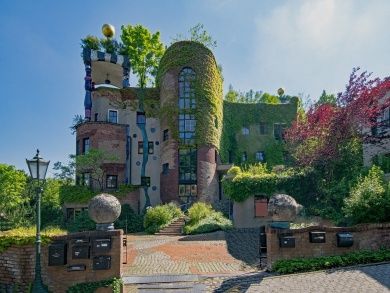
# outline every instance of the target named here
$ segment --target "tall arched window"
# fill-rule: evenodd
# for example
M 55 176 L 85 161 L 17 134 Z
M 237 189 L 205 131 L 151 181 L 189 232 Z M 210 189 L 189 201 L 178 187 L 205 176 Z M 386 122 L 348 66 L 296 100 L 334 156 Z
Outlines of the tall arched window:
M 196 107 L 195 91 L 194 87 L 195 73 L 192 68 L 186 67 L 181 70 L 179 77 L 179 98 L 178 102 L 179 112 L 179 174 L 179 198 L 184 202 L 189 202 L 194 200 L 197 195 L 197 151 L 195 143 L 195 138 L 196 120 L 194 111 Z
M 194 138 L 195 136 L 196 120 L 193 111 L 196 107 L 195 91 L 193 84 L 195 77 L 195 72 L 191 68 L 187 67 L 182 69 L 179 76 L 179 99 L 178 103 L 179 109 L 179 133 L 180 143 L 188 145 L 192 145 L 195 144 Z

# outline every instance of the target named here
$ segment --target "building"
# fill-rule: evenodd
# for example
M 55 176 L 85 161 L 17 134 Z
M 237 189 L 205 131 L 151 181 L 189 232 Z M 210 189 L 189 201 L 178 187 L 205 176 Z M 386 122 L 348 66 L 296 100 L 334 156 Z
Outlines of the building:
M 76 127 L 76 154 L 82 154 L 93 148 L 103 150 L 116 156 L 117 160 L 109 160 L 104 163 L 105 180 L 104 190 L 116 190 L 121 184 L 136 185 L 137 189 L 121 200 L 130 204 L 139 211 L 145 206 L 174 201 L 181 204 L 199 200 L 209 202 L 216 206 L 224 201 L 220 183 L 222 176 L 233 163 L 252 162 L 264 162 L 268 160 L 282 160 L 283 153 L 277 151 L 282 142 L 283 129 L 295 119 L 297 108 L 297 99 L 293 98 L 287 103 L 275 105 L 267 104 L 234 104 L 223 101 L 222 79 L 215 59 L 211 51 L 198 42 L 183 41 L 172 44 L 166 51 L 160 63 L 155 88 L 142 89 L 129 86 L 129 75 L 131 65 L 126 57 L 84 49 L 83 56 L 85 67 L 85 121 Z M 79 175 L 80 183 L 94 186 L 87 171 Z

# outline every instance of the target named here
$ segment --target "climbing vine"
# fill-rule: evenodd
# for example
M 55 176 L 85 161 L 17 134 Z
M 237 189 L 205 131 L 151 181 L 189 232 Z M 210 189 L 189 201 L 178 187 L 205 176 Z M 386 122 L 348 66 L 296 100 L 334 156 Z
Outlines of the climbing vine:
M 161 60 L 157 76 L 157 86 L 161 87 L 164 82 L 165 73 L 173 73 L 177 81 L 180 70 L 184 67 L 191 67 L 195 72 L 194 90 L 195 90 L 196 107 L 193 111 L 197 120 L 196 134 L 196 145 L 213 145 L 219 148 L 222 129 L 222 124 L 223 114 L 222 109 L 223 105 L 222 94 L 222 79 L 215 59 L 211 51 L 201 44 L 193 41 L 179 41 L 168 48 Z M 178 91 L 171 91 L 167 97 L 164 97 L 167 102 L 163 103 L 160 110 L 161 118 L 166 119 L 171 130 L 173 138 L 178 139 L 177 123 Z
M 298 98 L 292 98 L 291 102 L 286 104 L 276 104 L 258 103 L 254 104 L 234 103 L 224 101 L 223 108 L 223 115 L 224 119 L 220 152 L 221 158 L 223 162 L 228 162 L 229 158 L 229 150 L 235 164 L 241 163 L 241 155 L 243 151 L 249 151 L 248 156 L 248 163 L 254 162 L 255 158 L 254 153 L 258 150 L 263 150 L 266 154 L 266 161 L 271 165 L 281 164 L 283 160 L 284 143 L 274 139 L 273 132 L 273 123 L 285 123 L 288 127 L 296 116 Z M 260 135 L 259 130 L 259 123 L 266 123 L 268 128 L 266 135 Z M 241 137 L 241 130 L 244 126 L 252 129 L 248 135 Z M 253 130 L 257 127 L 256 131 Z

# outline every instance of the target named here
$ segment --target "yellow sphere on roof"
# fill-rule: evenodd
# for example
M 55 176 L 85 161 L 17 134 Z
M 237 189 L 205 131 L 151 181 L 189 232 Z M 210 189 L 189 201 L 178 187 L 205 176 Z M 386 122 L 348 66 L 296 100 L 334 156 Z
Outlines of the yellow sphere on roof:
M 279 88 L 277 91 L 278 95 L 281 96 L 283 95 L 285 91 L 284 90 L 283 88 Z
M 115 34 L 115 27 L 113 25 L 109 24 L 103 24 L 102 28 L 102 32 L 104 36 L 108 38 L 112 38 Z

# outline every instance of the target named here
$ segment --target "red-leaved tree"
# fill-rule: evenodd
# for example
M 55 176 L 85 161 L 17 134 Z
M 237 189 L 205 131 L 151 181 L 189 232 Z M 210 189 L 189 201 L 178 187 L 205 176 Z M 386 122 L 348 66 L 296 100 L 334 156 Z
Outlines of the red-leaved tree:
M 374 135 L 370 130 L 374 127 L 381 127 L 382 131 L 385 126 L 377 119 L 382 115 L 385 108 L 390 106 L 390 78 L 388 77 L 383 79 L 373 78 L 366 71 L 359 73 L 359 68 L 354 68 L 344 92 L 338 94 L 337 101 L 337 105 L 325 104 L 312 106 L 308 111 L 306 119 L 295 121 L 285 134 L 286 141 L 293 155 L 299 165 L 308 166 L 312 166 L 318 164 L 322 164 L 339 159 L 340 155 L 340 149 L 353 139 L 357 139 L 371 143 L 379 143 L 389 136 L 389 131 L 383 131 Z

